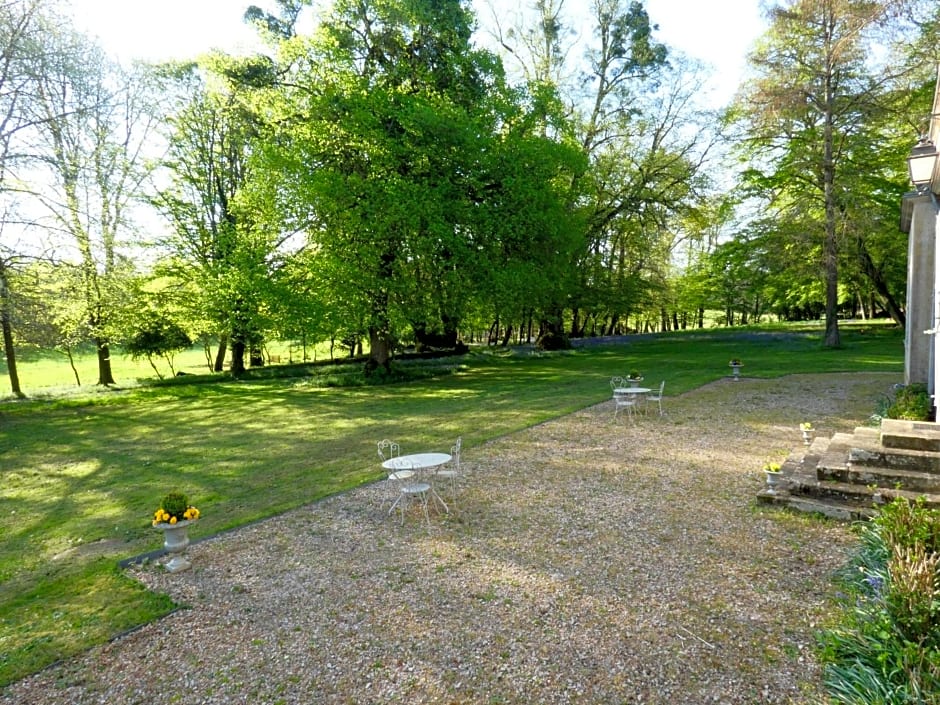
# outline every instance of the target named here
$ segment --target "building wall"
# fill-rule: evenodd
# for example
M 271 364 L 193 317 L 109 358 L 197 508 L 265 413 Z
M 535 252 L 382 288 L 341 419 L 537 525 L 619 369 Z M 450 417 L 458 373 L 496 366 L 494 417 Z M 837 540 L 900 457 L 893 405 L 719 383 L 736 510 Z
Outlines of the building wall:
M 918 383 L 927 384 L 930 394 L 934 393 L 931 365 L 932 352 L 937 336 L 924 333 L 938 324 L 933 313 L 940 302 L 935 302 L 935 265 L 937 244 L 937 211 L 933 197 L 929 194 L 905 196 L 911 200 L 912 208 L 909 236 L 905 345 L 905 384 Z

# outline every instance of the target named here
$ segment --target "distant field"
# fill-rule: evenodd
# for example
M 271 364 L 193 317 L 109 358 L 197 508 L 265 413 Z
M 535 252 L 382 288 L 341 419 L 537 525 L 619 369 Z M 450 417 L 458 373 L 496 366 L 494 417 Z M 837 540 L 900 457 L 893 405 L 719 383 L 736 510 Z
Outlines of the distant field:
M 98 377 L 97 358 L 92 347 L 86 346 L 74 354 L 74 372 L 65 354 L 55 351 L 17 350 L 17 367 L 21 387 L 27 396 L 35 394 L 54 395 L 60 391 L 74 392 L 77 387 L 94 387 Z M 210 363 L 202 347 L 193 347 L 174 356 L 172 370 L 166 359 L 154 358 L 156 369 L 145 359 L 134 360 L 117 348 L 113 348 L 111 358 L 113 375 L 118 386 L 134 386 L 144 381 L 158 379 L 158 374 L 169 377 L 180 371 L 192 374 L 205 374 L 211 371 Z M 277 360 L 273 364 L 304 361 L 304 348 L 286 343 L 274 343 L 266 348 L 266 354 Z M 12 396 L 5 356 L 0 355 L 0 400 Z M 306 348 L 306 361 L 330 359 L 329 344 Z M 345 357 L 348 351 L 337 347 L 333 355 L 338 358 Z M 76 383 L 76 370 L 81 384 Z
M 17 364 L 21 388 L 27 396 L 56 396 L 62 393 L 74 394 L 79 386 L 93 390 L 98 376 L 97 361 L 93 348 L 87 346 L 74 353 L 74 371 L 64 353 L 48 350 L 17 350 Z M 195 346 L 174 356 L 172 369 L 164 359 L 154 359 L 156 369 L 145 359 L 134 360 L 116 347 L 112 349 L 112 372 L 118 386 L 129 387 L 157 379 L 159 375 L 169 377 L 180 371 L 192 374 L 205 374 L 212 371 L 205 349 Z M 703 330 L 692 330 L 655 334 L 640 334 L 622 337 L 628 339 L 654 341 L 658 338 L 680 336 L 694 340 L 704 335 L 722 337 L 747 335 L 750 330 L 763 334 L 771 332 L 784 333 L 811 333 L 820 330 L 821 322 L 812 321 L 792 324 L 784 323 L 771 323 L 753 327 L 723 327 L 712 325 Z M 305 347 L 287 342 L 275 342 L 265 347 L 265 356 L 272 358 L 272 365 L 346 358 L 349 351 L 337 345 L 331 352 L 328 342 Z M 850 335 L 867 329 L 889 335 L 893 327 L 890 321 L 845 321 L 841 327 Z M 0 401 L 12 398 L 5 355 L 0 354 Z M 577 343 L 589 344 L 594 340 L 589 338 Z M 81 384 L 76 384 L 76 370 Z

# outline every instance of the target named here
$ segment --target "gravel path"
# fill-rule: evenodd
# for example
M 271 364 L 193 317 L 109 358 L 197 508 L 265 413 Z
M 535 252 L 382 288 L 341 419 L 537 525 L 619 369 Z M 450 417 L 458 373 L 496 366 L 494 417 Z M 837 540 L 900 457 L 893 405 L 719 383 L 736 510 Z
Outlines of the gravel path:
M 819 697 L 818 670 L 811 653 L 813 631 L 827 617 L 831 575 L 854 545 L 849 527 L 755 505 L 764 463 L 800 445 L 799 422 L 809 420 L 824 434 L 859 426 L 896 379 L 891 375 L 813 375 L 774 380 L 725 380 L 665 402 L 667 415 L 614 420 L 610 401 L 475 448 L 465 448 L 458 503 L 450 515 L 433 514 L 429 531 L 414 513 L 401 526 L 379 508 L 387 489 L 380 482 L 190 547 L 193 570 L 171 576 L 154 564 L 133 571 L 145 585 L 170 594 L 186 608 L 115 641 L 15 684 L 0 697 L 2 704 L 169 703 L 386 703 L 693 704 L 814 703 Z

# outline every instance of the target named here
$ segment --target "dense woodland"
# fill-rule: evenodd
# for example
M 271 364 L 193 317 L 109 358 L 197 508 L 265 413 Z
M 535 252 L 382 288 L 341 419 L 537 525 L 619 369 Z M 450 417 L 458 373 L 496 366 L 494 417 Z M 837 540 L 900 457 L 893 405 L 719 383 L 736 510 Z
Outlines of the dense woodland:
M 212 53 L 172 65 L 121 65 L 71 27 L 65 0 L 3 0 L 0 4 L 0 301 L 5 356 L 14 394 L 20 393 L 15 353 L 30 346 L 70 351 L 92 341 L 99 354 L 99 384 L 111 384 L 110 350 L 156 355 L 202 342 L 215 370 L 261 364 L 265 340 L 324 341 L 368 352 L 367 370 L 380 373 L 403 347 L 457 348 L 466 342 L 535 342 L 546 348 L 564 347 L 572 337 L 702 327 L 708 312 L 721 311 L 721 324 L 825 318 L 827 346 L 839 346 L 839 316 L 890 316 L 903 326 L 907 242 L 898 225 L 901 195 L 908 189 L 905 158 L 925 128 L 940 60 L 940 5 L 922 0 L 784 0 L 769 7 L 767 30 L 752 50 L 747 79 L 725 109 L 708 108 L 699 91 L 704 70 L 660 42 L 641 1 L 591 0 L 591 34 L 573 31 L 586 2 L 536 0 L 510 21 L 478 17 L 464 0 L 285 0 L 244 8 L 264 47 L 252 56 Z

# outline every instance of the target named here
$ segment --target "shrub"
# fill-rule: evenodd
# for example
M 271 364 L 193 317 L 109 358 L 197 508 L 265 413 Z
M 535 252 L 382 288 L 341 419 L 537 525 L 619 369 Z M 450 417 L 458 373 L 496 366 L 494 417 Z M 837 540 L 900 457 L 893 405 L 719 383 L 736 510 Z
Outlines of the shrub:
M 887 409 L 885 413 L 886 418 L 920 421 L 929 420 L 931 407 L 931 399 L 924 384 L 913 384 L 898 388 L 894 400 Z
M 824 667 L 824 679 L 832 701 L 849 705 L 867 705 L 871 703 L 940 705 L 940 552 L 940 511 L 926 508 L 922 499 L 912 503 L 900 498 L 883 507 L 874 519 L 861 527 L 861 546 L 843 574 L 846 591 L 840 622 L 819 634 L 820 657 Z

